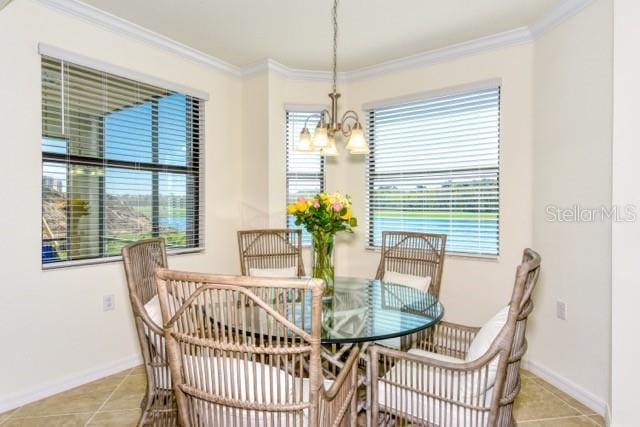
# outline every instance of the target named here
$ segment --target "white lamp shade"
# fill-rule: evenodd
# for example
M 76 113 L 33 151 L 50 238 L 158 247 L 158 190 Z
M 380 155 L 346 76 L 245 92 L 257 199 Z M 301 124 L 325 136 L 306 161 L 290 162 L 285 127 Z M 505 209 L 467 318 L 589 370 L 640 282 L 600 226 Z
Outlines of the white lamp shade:
M 313 151 L 312 137 L 308 129 L 306 127 L 301 131 L 298 143 L 296 144 L 295 151 L 300 152 L 308 152 Z
M 323 148 L 321 150 L 321 154 L 328 157 L 333 157 L 338 156 L 338 152 L 336 146 L 335 139 L 333 136 L 329 136 L 327 145 Z
M 329 142 L 328 139 L 328 135 L 327 128 L 322 126 L 320 124 L 316 127 L 313 139 L 313 147 L 321 149 L 327 146 Z
M 361 126 L 357 125 L 352 129 L 350 138 L 346 147 L 351 154 L 367 154 L 369 151 L 368 145 L 365 139 L 363 130 Z

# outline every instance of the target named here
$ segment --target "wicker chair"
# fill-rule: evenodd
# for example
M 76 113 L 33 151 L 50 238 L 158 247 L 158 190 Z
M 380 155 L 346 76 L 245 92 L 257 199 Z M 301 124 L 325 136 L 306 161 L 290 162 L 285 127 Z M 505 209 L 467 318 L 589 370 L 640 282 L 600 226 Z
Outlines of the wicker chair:
M 422 277 L 429 281 L 428 289 L 434 296 L 439 297 L 441 280 L 447 236 L 443 234 L 435 234 L 393 231 L 382 231 L 382 240 L 381 258 L 375 278 L 383 280 L 389 272 L 399 273 L 403 275 Z
M 170 373 L 165 351 L 164 333 L 160 321 L 160 314 L 157 308 L 151 315 L 145 308 L 145 304 L 151 304 L 158 308 L 155 273 L 156 268 L 167 268 L 167 262 L 164 239 L 160 238 L 139 241 L 126 246 L 122 250 L 125 270 L 131 304 L 147 377 L 147 391 L 142 403 L 142 413 L 138 425 L 171 426 L 177 425 L 177 408 L 170 377 Z
M 417 283 L 428 283 L 427 290 L 438 298 L 440 291 L 447 235 L 411 232 L 393 231 L 382 231 L 382 244 L 380 260 L 375 279 L 392 281 L 398 284 L 423 288 Z M 424 338 L 428 330 L 421 333 L 399 338 L 383 340 L 377 343 L 396 349 L 407 350 L 416 341 Z M 393 307 L 393 294 L 384 299 Z
M 250 230 L 238 231 L 238 242 L 242 275 L 256 276 L 262 273 L 273 277 L 278 275 L 278 270 L 287 277 L 301 277 L 305 275 L 305 271 L 302 256 L 302 231 L 298 229 L 267 229 L 265 230 Z
M 370 414 L 372 425 L 387 424 L 397 425 L 450 426 L 514 426 L 513 403 L 520 389 L 520 361 L 527 348 L 525 334 L 527 319 L 533 308 L 531 297 L 539 273 L 540 255 L 527 248 L 517 271 L 514 288 L 510 302 L 494 319 L 502 315 L 503 323 L 494 324 L 494 333 L 485 334 L 486 330 L 443 322 L 436 326 L 433 334 L 407 353 L 372 345 L 369 350 L 370 400 Z M 465 359 L 473 346 L 474 338 L 482 336 L 488 348 L 480 357 L 467 361 Z
M 160 300 L 164 321 L 168 355 L 182 426 L 355 426 L 358 350 L 354 348 L 337 378 L 330 385 L 322 377 L 320 344 L 323 282 L 319 280 L 281 279 L 237 276 L 221 276 L 160 270 L 157 274 Z

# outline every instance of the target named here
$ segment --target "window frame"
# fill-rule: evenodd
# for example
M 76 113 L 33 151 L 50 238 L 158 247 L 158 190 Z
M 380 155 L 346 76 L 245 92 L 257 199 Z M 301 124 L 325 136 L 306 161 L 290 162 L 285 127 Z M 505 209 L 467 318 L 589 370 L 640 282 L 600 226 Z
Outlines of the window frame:
M 363 105 L 364 117 L 366 117 L 366 132 L 371 150 L 366 159 L 365 180 L 365 205 L 366 217 L 368 221 L 365 242 L 365 250 L 376 252 L 381 250 L 381 245 L 374 245 L 375 238 L 373 229 L 374 223 L 375 209 L 371 208 L 372 200 L 375 196 L 373 175 L 375 170 L 375 161 L 374 157 L 375 147 L 375 128 L 371 124 L 375 115 L 375 110 L 391 107 L 398 107 L 409 104 L 424 102 L 448 96 L 471 94 L 485 90 L 496 89 L 498 94 L 498 116 L 497 121 L 498 129 L 496 174 L 497 196 L 496 219 L 496 254 L 464 251 L 457 251 L 446 248 L 445 255 L 463 258 L 490 260 L 496 260 L 500 257 L 501 251 L 500 225 L 501 221 L 501 190 L 500 181 L 502 170 L 501 164 L 502 152 L 502 83 L 500 79 L 492 79 L 490 80 L 437 90 L 369 103 Z M 476 170 L 480 168 L 470 168 Z
M 185 97 L 185 115 L 197 108 L 198 114 L 185 121 L 185 139 L 186 156 L 184 165 L 160 163 L 158 159 L 160 148 L 160 109 L 159 105 L 162 98 L 153 97 L 145 101 L 151 103 L 151 148 L 152 157 L 150 161 L 138 161 L 107 158 L 105 138 L 98 142 L 98 156 L 70 154 L 70 136 L 46 133 L 43 121 L 40 140 L 46 139 L 64 141 L 66 149 L 64 153 L 47 151 L 41 146 L 41 172 L 40 189 L 41 205 L 40 228 L 44 225 L 44 173 L 45 165 L 54 165 L 66 169 L 66 201 L 70 198 L 69 181 L 70 169 L 74 166 L 80 166 L 101 168 L 103 172 L 98 178 L 99 195 L 98 200 L 98 236 L 99 256 L 89 256 L 50 262 L 41 262 L 42 270 L 115 262 L 121 261 L 122 254 L 109 255 L 105 239 L 106 235 L 105 202 L 107 197 L 106 186 L 106 173 L 109 168 L 116 168 L 120 170 L 151 172 L 151 238 L 160 237 L 160 173 L 172 173 L 184 176 L 187 183 L 185 197 L 193 202 L 194 210 L 190 215 L 186 215 L 186 225 L 185 234 L 188 242 L 186 247 L 167 247 L 167 255 L 173 255 L 205 252 L 203 229 L 201 222 L 204 214 L 204 206 L 201 194 L 204 190 L 204 151 L 205 145 L 203 119 L 206 100 L 170 89 L 166 89 L 167 95 L 178 94 Z M 40 64 L 42 68 L 45 61 L 60 61 L 62 66 L 66 64 L 90 69 L 95 72 L 126 79 L 142 84 L 148 83 L 92 67 L 42 55 Z M 67 232 L 64 238 L 47 240 L 41 230 L 41 246 L 47 242 L 64 240 L 69 245 L 69 234 L 71 215 L 66 215 Z M 99 127 L 104 136 L 107 116 L 122 109 L 116 109 L 101 117 Z M 44 108 L 44 89 L 41 93 L 42 108 Z M 193 185 L 188 184 L 191 179 Z

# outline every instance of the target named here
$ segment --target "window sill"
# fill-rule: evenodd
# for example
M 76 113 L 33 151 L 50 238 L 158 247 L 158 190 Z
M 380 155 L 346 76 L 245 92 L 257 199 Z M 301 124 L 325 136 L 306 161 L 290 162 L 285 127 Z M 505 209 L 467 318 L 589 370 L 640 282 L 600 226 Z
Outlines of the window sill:
M 113 263 L 122 261 L 122 255 L 108 257 L 69 261 L 65 261 L 42 264 L 42 269 L 43 271 L 84 266 L 87 266 Z M 188 248 L 184 249 L 172 250 L 167 251 L 167 256 L 171 257 L 175 255 L 181 255 L 199 253 L 204 252 L 204 248 Z
M 465 259 L 481 261 L 498 261 L 499 255 L 489 255 L 479 254 L 460 252 L 453 252 L 445 251 L 445 257 Z M 366 251 L 375 252 L 381 252 L 381 247 L 366 246 L 365 249 Z

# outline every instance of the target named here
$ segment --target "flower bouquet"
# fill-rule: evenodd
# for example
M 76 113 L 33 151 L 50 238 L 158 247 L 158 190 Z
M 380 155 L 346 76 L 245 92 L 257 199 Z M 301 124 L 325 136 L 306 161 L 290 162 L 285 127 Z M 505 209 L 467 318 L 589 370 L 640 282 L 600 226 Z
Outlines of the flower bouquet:
M 352 227 L 357 226 L 357 219 L 353 216 L 350 197 L 336 193 L 332 194 L 320 193 L 309 199 L 302 197 L 287 206 L 287 211 L 296 218 L 295 224 L 304 226 L 312 237 L 313 261 L 312 277 L 325 280 L 325 296 L 333 295 L 335 273 L 333 255 L 335 235 L 340 231 L 353 232 Z

